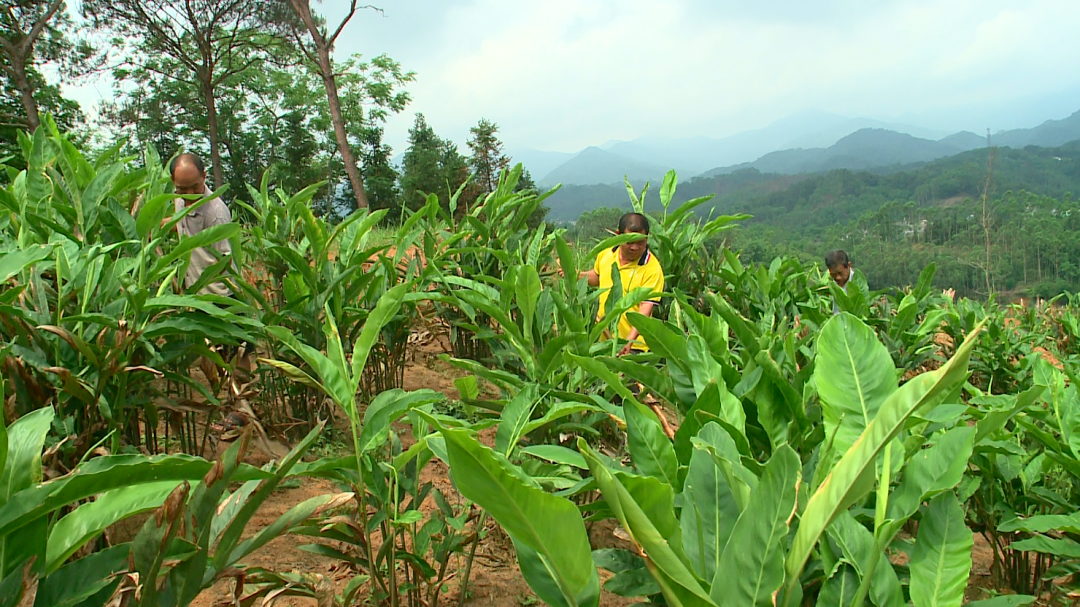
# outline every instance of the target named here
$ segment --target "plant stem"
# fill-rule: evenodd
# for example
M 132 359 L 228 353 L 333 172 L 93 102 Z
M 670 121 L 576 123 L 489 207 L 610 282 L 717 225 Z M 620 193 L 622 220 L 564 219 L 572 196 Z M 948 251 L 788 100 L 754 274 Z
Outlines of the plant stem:
M 486 523 L 487 511 L 482 511 L 476 527 L 476 536 L 466 561 L 465 569 L 460 586 L 459 595 L 459 606 L 463 607 L 465 603 L 472 565 L 478 545 L 480 541 L 482 532 Z

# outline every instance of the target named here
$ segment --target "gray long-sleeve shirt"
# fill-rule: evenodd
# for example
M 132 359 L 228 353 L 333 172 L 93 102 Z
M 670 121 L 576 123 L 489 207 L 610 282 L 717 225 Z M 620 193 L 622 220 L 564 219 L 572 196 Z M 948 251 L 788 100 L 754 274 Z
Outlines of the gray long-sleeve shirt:
M 189 237 L 213 226 L 225 224 L 231 222 L 231 214 L 228 208 L 220 198 L 215 197 L 190 213 L 176 224 L 179 235 Z M 185 287 L 190 287 L 198 281 L 204 271 L 218 260 L 213 253 L 205 248 L 200 247 L 193 250 L 185 278 Z M 223 282 L 214 282 L 201 289 L 200 293 L 227 296 L 231 295 L 231 290 Z M 222 240 L 214 243 L 212 247 L 223 255 L 231 255 L 231 246 L 229 240 Z M 184 210 L 187 200 L 177 197 L 174 201 L 175 211 L 178 213 Z M 212 192 L 207 188 L 203 194 L 208 196 Z

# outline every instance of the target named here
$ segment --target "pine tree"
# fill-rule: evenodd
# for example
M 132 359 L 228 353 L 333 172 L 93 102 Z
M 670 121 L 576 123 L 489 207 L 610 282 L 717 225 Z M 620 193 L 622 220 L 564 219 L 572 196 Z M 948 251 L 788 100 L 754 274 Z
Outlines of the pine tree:
M 444 208 L 448 207 L 450 197 L 469 177 L 468 164 L 458 151 L 455 143 L 441 139 L 428 124 L 422 114 L 418 114 L 408 137 L 409 146 L 404 155 L 401 188 L 403 195 L 403 204 L 410 209 L 419 209 L 424 203 L 427 195 L 433 193 L 437 195 Z M 469 191 L 459 197 L 459 210 L 467 209 L 476 198 L 476 193 Z
M 389 209 L 388 218 L 392 220 L 400 219 L 401 201 L 401 193 L 397 185 L 398 174 L 390 161 L 392 149 L 382 141 L 383 129 L 376 126 L 362 129 L 359 155 L 362 165 L 362 174 L 371 210 Z
M 495 123 L 482 118 L 475 127 L 470 128 L 471 137 L 467 144 L 472 154 L 469 160 L 469 165 L 472 170 L 475 182 L 484 193 L 490 193 L 496 189 L 501 172 L 509 166 L 510 159 L 503 153 L 503 145 L 497 137 L 498 127 Z
M 422 206 L 425 196 L 430 193 L 439 193 L 444 187 L 440 167 L 442 141 L 427 123 L 423 114 L 417 113 L 413 127 L 409 130 L 408 141 L 409 145 L 404 155 L 401 187 L 403 194 L 403 205 L 414 210 Z

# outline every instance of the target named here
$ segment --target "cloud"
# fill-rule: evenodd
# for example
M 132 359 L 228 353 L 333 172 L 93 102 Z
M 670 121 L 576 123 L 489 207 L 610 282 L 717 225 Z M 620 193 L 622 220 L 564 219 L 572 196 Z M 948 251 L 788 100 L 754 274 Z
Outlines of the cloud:
M 415 112 L 423 112 L 439 134 L 464 144 L 470 127 L 483 117 L 497 122 L 507 146 L 569 151 L 611 140 L 645 136 L 722 136 L 761 127 L 789 114 L 809 109 L 884 119 L 903 117 L 947 130 L 1033 126 L 1006 122 L 1034 118 L 1017 109 L 1080 89 L 1080 53 L 1075 52 L 1071 29 L 1080 19 L 1080 2 L 1070 0 L 886 0 L 879 2 L 852 0 L 732 2 L 697 0 L 402 0 L 385 6 L 384 14 L 363 10 L 350 22 L 336 50 L 337 56 L 389 54 L 418 76 L 409 88 L 414 100 L 404 114 L 389 119 L 386 139 L 400 154 Z M 340 15 L 345 0 L 327 0 L 319 7 L 333 24 Z

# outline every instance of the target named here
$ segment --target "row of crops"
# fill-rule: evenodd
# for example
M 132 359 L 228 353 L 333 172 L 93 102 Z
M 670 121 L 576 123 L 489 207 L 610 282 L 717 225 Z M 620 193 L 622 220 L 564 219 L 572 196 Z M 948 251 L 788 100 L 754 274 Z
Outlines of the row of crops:
M 697 220 L 694 201 L 667 212 L 677 184 L 670 174 L 658 192 L 666 210 L 653 226 L 649 244 L 667 269 L 667 294 L 657 319 L 629 313 L 653 353 L 622 358 L 604 330 L 651 293 L 618 289 L 596 323 L 597 294 L 577 274 L 601 250 L 626 239 L 569 245 L 558 231 L 530 230 L 525 222 L 544 197 L 516 190 L 518 171 L 505 173 L 496 191 L 471 208 L 441 207 L 436 196 L 397 226 L 389 244 L 372 236 L 385 212 L 360 212 L 333 226 L 313 215 L 308 204 L 314 187 L 292 195 L 252 186 L 253 206 L 232 212 L 246 219 L 177 241 L 168 173 L 152 149 L 139 159 L 119 157 L 115 149 L 88 159 L 48 122 L 21 142 L 27 170 L 9 171 L 0 194 L 0 329 L 5 423 L 0 428 L 0 606 L 187 605 L 221 579 L 234 579 L 236 605 L 253 605 L 289 595 L 317 599 L 320 605 L 385 604 L 433 607 L 453 593 L 465 597 L 478 544 L 492 519 L 512 541 L 522 576 L 539 599 L 553 606 L 597 606 L 603 590 L 660 605 L 756 605 L 999 606 L 1071 602 L 1079 565 L 1080 398 L 1072 372 L 1080 355 L 1080 310 L 1071 305 L 1018 308 L 954 299 L 930 289 L 933 267 L 902 293 L 871 293 L 857 274 L 845 294 L 820 271 L 787 258 L 750 268 L 714 242 L 742 216 Z M 412 332 L 447 328 L 460 400 L 429 389 L 404 391 L 401 384 Z M 350 577 L 335 586 L 319 575 L 261 570 L 243 564 L 273 539 L 287 533 L 310 537 L 310 551 L 340 560 Z M 195 295 L 180 288 L 191 249 L 225 238 L 232 240 L 237 272 L 223 259 L 202 280 L 229 280 L 236 296 Z M 340 490 L 299 503 L 267 527 L 248 526 L 261 504 L 284 483 L 306 478 L 330 479 Z M 212 426 L 238 410 L 253 420 L 218 459 L 205 459 Z M 982 534 L 993 554 L 991 591 L 968 591 L 974 534 Z M 244 463 L 248 448 L 267 441 L 267 429 L 284 431 L 296 446 L 261 468 Z M 592 549 L 586 526 L 613 518 L 630 539 L 629 549 Z M 317 459 L 311 449 L 332 428 L 348 436 L 349 455 Z M 259 368 L 246 376 L 220 347 L 258 344 Z M 448 464 L 455 489 L 439 489 L 422 473 L 437 460 Z M 117 523 L 141 514 L 146 518 L 129 539 L 112 532 Z M 628 192 L 639 210 L 646 192 Z

